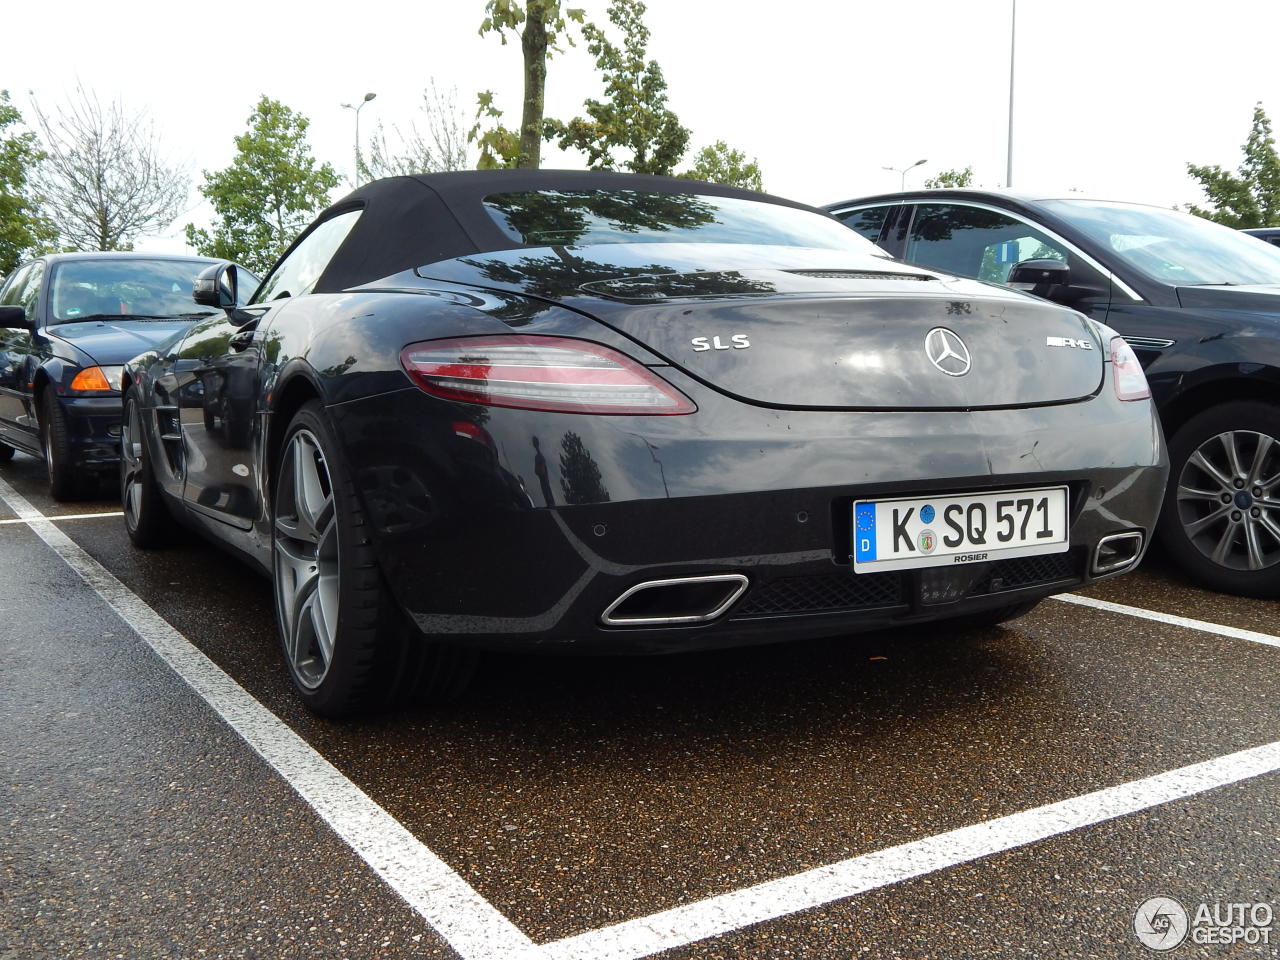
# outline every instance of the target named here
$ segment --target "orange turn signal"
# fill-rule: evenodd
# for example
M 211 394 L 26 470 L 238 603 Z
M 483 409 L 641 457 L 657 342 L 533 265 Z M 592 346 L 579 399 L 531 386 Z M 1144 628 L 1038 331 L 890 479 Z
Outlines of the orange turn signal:
M 102 369 L 96 365 L 85 369 L 76 374 L 70 385 L 70 389 L 76 391 L 109 391 L 113 389 Z

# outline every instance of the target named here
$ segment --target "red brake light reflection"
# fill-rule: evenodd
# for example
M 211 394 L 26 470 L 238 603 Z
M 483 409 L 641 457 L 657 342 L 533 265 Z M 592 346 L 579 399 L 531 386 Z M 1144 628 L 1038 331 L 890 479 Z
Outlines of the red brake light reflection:
M 401 365 L 417 386 L 433 396 L 472 403 L 536 410 L 621 415 L 675 415 L 695 412 L 696 406 L 677 389 L 640 364 L 609 348 L 588 341 L 548 336 L 488 336 L 411 343 L 400 352 Z

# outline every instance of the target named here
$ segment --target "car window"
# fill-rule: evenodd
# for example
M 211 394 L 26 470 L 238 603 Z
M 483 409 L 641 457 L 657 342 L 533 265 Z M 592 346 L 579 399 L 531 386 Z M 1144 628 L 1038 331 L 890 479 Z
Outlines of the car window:
M 890 206 L 875 206 L 852 209 L 833 213 L 834 216 L 863 237 L 874 243 L 878 240 L 889 210 Z
M 37 277 L 41 271 L 42 264 L 34 263 L 27 265 L 12 275 L 6 285 L 0 293 L 0 304 L 7 305 L 22 305 L 27 308 L 28 316 L 31 316 L 34 309 L 35 298 L 27 296 L 27 288 L 33 277 Z M 34 285 L 35 292 L 38 296 L 39 285 L 38 280 Z
M 1032 259 L 1052 259 L 1068 262 L 1067 251 L 1061 244 L 1043 232 L 1016 218 L 986 208 L 938 203 L 918 205 L 912 222 L 904 260 L 960 275 L 1003 284 L 1016 262 Z
M 1180 285 L 1239 285 L 1280 283 L 1280 249 L 1260 243 L 1238 231 L 1186 213 L 1168 209 L 1118 202 L 1079 200 L 1045 200 L 1042 205 L 1139 272 L 1159 281 Z
M 148 318 L 170 318 L 188 316 L 202 312 L 192 301 L 192 285 L 197 275 L 210 264 L 207 260 L 151 259 L 144 257 L 120 257 L 62 261 L 55 263 L 52 270 L 49 308 L 51 323 L 73 322 L 96 316 L 126 316 Z
M 43 283 L 44 269 L 44 263 L 32 264 L 32 269 L 19 296 L 18 302 L 23 306 L 28 318 L 33 318 L 36 314 L 39 298 Z
M 361 215 L 362 210 L 351 210 L 328 219 L 316 226 L 288 254 L 267 277 L 253 297 L 253 303 L 303 295 L 311 291 L 337 250 Z
M 239 307 L 247 304 L 251 295 L 255 292 L 260 283 L 260 279 L 242 266 L 235 265 L 237 285 L 237 299 Z

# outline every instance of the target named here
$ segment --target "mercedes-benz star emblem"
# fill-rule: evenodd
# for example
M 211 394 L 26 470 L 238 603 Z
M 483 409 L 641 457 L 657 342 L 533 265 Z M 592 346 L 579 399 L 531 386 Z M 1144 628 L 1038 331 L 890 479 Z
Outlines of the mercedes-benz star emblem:
M 950 376 L 958 377 L 967 374 L 971 367 L 971 358 L 968 348 L 960 336 L 950 329 L 943 327 L 935 327 L 926 334 L 925 345 L 928 358 L 940 371 Z

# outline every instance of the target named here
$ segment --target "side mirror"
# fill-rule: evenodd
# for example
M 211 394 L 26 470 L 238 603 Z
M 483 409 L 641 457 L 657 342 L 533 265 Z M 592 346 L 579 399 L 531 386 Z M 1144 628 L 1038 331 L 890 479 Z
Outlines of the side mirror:
M 1107 298 L 1109 291 L 1109 283 L 1091 277 L 1087 270 L 1084 277 L 1073 277 L 1067 264 L 1053 259 L 1034 259 L 1020 262 L 1013 267 L 1007 280 L 1008 286 L 1066 305 L 1074 305 L 1091 298 Z
M 195 303 L 227 311 L 234 311 L 237 305 L 237 271 L 234 265 L 225 262 L 212 265 L 201 272 L 193 282 L 192 296 Z
M 19 305 L 0 305 L 0 328 L 12 328 L 31 329 L 31 324 L 26 315 L 25 309 Z
M 1070 269 L 1066 263 L 1053 259 L 1035 259 L 1018 262 L 1011 270 L 1006 283 L 1016 289 L 1049 299 L 1061 298 L 1070 286 Z

